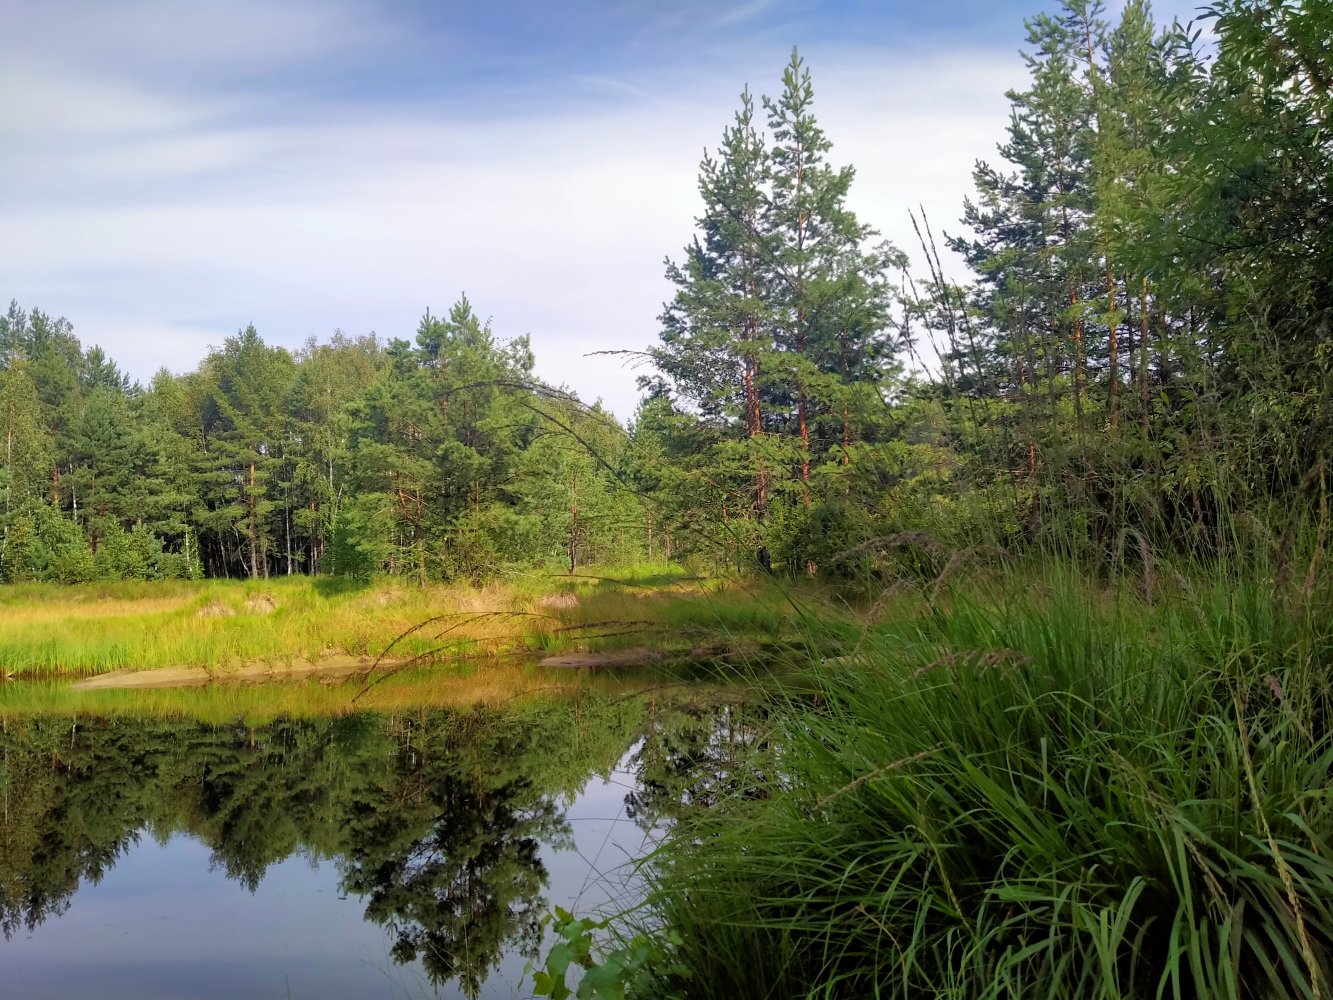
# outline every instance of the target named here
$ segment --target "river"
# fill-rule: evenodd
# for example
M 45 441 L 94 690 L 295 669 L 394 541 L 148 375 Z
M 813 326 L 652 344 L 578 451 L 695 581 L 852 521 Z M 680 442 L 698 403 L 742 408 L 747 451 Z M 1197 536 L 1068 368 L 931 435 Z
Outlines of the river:
M 640 894 L 630 862 L 647 852 L 678 804 L 691 798 L 689 772 L 712 737 L 707 713 L 678 715 L 666 723 L 640 699 L 583 699 L 507 711 L 440 709 L 216 726 L 181 719 L 51 718 L 4 719 L 0 768 L 0 996 L 26 998 L 317 998 L 512 997 L 532 994 L 526 963 L 544 949 L 541 919 L 555 904 L 586 914 L 621 908 Z

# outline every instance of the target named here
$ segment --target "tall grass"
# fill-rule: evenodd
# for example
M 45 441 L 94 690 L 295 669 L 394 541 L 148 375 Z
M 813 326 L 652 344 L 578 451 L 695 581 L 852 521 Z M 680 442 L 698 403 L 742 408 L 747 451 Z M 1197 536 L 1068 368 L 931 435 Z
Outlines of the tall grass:
M 681 933 L 672 957 L 690 972 L 673 985 L 685 995 L 717 997 L 1186 998 L 1333 997 L 1333 678 L 1333 604 L 1327 584 L 1283 590 L 1261 569 L 1197 568 L 1110 586 L 1087 581 L 1073 565 L 1050 563 L 983 582 L 957 580 L 868 628 L 852 653 L 815 668 L 814 697 L 794 697 L 777 718 L 780 755 L 771 780 L 726 806 L 688 818 L 649 864 L 657 918 Z
M 700 580 L 670 566 L 646 566 L 604 575 L 558 576 L 535 574 L 481 586 L 416 587 L 389 580 L 359 586 L 328 579 L 101 584 L 75 587 L 48 585 L 0 586 L 0 677 L 39 677 L 170 666 L 200 666 L 220 670 L 247 663 L 316 660 L 326 655 L 456 658 L 528 650 L 595 649 L 643 643 L 688 643 L 691 636 L 719 630 L 775 635 L 785 627 L 790 610 L 777 590 L 742 589 L 722 581 Z

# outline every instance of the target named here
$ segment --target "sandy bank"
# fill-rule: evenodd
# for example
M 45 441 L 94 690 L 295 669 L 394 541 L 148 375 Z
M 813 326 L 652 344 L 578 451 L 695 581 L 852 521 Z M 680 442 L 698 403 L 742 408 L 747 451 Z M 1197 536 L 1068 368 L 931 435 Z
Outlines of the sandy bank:
M 71 686 L 76 690 L 137 689 L 202 686 L 211 683 L 255 683 L 313 678 L 340 678 L 364 673 L 376 666 L 375 658 L 364 656 L 338 655 L 312 660 L 298 658 L 277 663 L 255 662 L 231 667 L 210 669 L 198 666 L 176 666 L 139 670 L 120 670 L 80 680 Z M 380 670 L 401 666 L 405 660 L 384 660 L 379 663 Z

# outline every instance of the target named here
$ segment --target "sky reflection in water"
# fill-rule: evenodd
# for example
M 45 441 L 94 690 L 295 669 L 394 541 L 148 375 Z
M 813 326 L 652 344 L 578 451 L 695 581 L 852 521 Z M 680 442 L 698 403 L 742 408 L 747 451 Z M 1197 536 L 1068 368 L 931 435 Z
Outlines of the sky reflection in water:
M 277 998 L 529 996 L 525 963 L 536 942 L 536 922 L 554 903 L 589 913 L 627 893 L 625 862 L 643 854 L 663 814 L 650 808 L 631 820 L 625 804 L 647 759 L 660 768 L 672 755 L 643 755 L 643 712 L 599 712 L 584 705 L 579 713 L 506 719 L 439 712 L 413 720 L 363 717 L 356 724 L 327 720 L 219 730 L 185 723 L 82 721 L 73 736 L 69 720 L 6 726 L 0 778 L 7 806 L 27 799 L 26 809 L 6 809 L 0 832 L 0 912 L 11 934 L 0 945 L 0 995 L 28 998 Z

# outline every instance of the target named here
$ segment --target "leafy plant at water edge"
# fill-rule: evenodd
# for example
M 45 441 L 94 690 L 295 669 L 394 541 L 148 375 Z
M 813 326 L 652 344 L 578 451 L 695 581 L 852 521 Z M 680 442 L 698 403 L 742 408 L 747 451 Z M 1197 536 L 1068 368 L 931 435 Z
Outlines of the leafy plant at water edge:
M 543 918 L 543 926 L 550 926 L 559 940 L 548 951 L 542 969 L 533 970 L 535 995 L 553 1000 L 625 1000 L 629 998 L 663 997 L 658 978 L 666 966 L 670 974 L 678 976 L 685 973 L 684 967 L 668 964 L 668 949 L 683 943 L 675 931 L 658 934 L 636 934 L 623 944 L 608 949 L 602 957 L 595 957 L 596 932 L 608 929 L 609 921 L 577 917 L 563 908 L 557 907 Z M 573 991 L 565 979 L 571 968 L 582 969 L 582 977 Z

